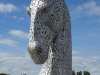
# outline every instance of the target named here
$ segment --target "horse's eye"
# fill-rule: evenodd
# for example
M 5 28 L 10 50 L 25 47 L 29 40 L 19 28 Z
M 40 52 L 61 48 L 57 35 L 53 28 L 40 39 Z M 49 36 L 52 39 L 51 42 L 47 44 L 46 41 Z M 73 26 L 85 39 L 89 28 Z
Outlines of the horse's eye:
M 46 12 L 47 10 L 46 6 L 44 9 L 43 7 L 43 12 Z
M 49 11 L 49 7 L 47 6 L 45 7 L 43 7 L 42 11 L 44 12 L 48 12 Z

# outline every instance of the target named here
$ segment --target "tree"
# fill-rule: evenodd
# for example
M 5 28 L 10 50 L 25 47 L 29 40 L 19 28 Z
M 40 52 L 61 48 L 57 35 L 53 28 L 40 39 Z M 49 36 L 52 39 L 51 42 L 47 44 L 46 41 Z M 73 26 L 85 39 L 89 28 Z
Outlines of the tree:
M 77 72 L 77 74 L 75 74 L 75 71 L 72 71 L 72 75 L 82 75 L 82 71 Z M 88 71 L 84 71 L 83 74 L 84 75 L 91 75 Z
M 75 75 L 75 71 L 72 71 L 72 75 Z
M 11 74 L 0 73 L 0 75 L 9 75 Z
M 78 72 L 77 71 L 77 75 L 82 75 L 82 71 Z
M 91 75 L 88 71 L 84 71 L 84 75 Z

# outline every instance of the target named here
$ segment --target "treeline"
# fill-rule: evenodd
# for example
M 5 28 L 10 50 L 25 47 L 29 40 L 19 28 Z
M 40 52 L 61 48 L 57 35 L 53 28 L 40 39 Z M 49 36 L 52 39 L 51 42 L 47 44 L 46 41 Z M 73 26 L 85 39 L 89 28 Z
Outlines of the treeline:
M 80 71 L 78 72 L 72 71 L 72 75 L 92 75 L 87 71 L 83 71 L 85 72 Z
M 9 75 L 11 74 L 0 73 L 0 75 Z M 20 74 L 23 75 L 28 75 L 26 74 Z
M 80 71 L 78 72 L 72 71 L 72 75 L 92 75 L 87 71 L 83 71 L 85 72 Z M 0 75 L 9 75 L 11 74 L 0 73 Z M 23 75 L 27 75 L 25 74 L 20 74 Z
M 0 73 L 0 75 L 9 75 L 11 74 Z

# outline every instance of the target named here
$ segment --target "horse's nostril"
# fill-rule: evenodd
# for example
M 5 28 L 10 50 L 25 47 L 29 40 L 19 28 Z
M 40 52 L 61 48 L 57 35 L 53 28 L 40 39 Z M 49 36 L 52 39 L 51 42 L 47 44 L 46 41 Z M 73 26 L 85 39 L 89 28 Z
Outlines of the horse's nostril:
M 37 54 L 41 54 L 42 53 L 42 49 L 40 47 L 36 47 L 36 52 Z
M 37 54 L 43 53 L 42 52 L 42 48 L 35 46 L 37 47 L 31 48 L 33 47 L 28 47 L 28 51 L 31 51 L 36 53 Z

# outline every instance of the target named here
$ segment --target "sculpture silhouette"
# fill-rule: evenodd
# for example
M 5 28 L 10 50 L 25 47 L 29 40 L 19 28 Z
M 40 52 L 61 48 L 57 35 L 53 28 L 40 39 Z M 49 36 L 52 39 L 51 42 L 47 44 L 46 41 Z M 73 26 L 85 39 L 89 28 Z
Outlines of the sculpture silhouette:
M 65 0 L 32 0 L 30 5 L 27 10 L 27 11 L 31 18 L 30 33 L 29 41 L 29 45 L 28 50 L 30 55 L 34 62 L 34 63 L 39 64 L 43 64 L 42 71 L 41 69 L 40 75 L 72 75 L 72 52 L 71 35 L 71 31 L 70 18 L 69 14 L 68 9 L 64 1 Z

